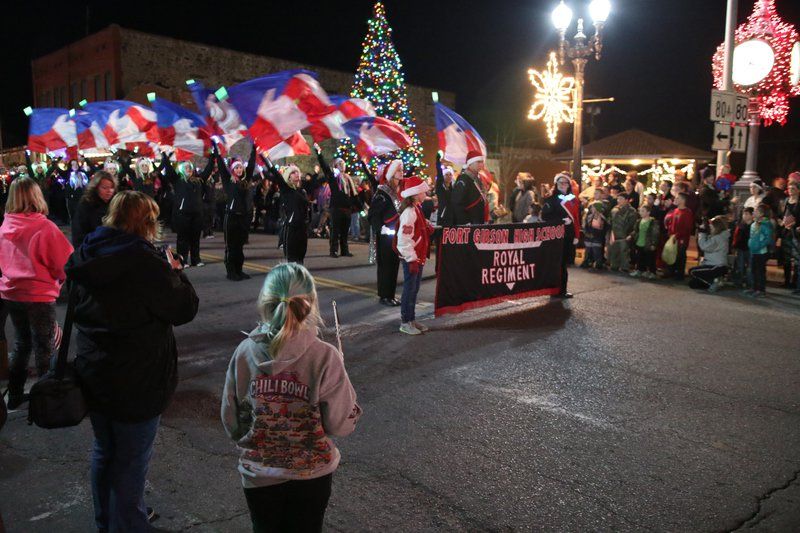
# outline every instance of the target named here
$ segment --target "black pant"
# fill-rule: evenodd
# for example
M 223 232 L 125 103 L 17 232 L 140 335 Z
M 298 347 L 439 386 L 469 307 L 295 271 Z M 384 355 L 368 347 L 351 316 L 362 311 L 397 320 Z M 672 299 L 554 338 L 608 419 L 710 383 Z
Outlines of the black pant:
M 227 213 L 225 219 L 224 227 L 225 247 L 225 263 L 228 274 L 237 274 L 242 273 L 244 258 L 243 248 L 248 236 L 249 222 L 246 216 L 232 213 Z
M 685 270 L 687 258 L 687 247 L 680 244 L 678 244 L 677 254 L 675 263 L 672 265 L 671 269 L 676 280 L 683 280 L 685 276 Z
M 395 297 L 400 260 L 393 248 L 393 235 L 377 235 L 376 248 L 377 275 L 378 295 L 381 298 L 394 299 Z
M 243 489 L 250 512 L 254 533 L 266 533 L 270 532 L 283 533 L 295 532 L 300 533 L 321 532 L 325 512 L 331 492 L 332 473 L 322 477 L 306 480 L 293 480 L 271 486 Z
M 184 264 L 189 263 L 194 266 L 201 262 L 200 257 L 200 239 L 202 228 L 202 213 L 183 213 L 179 211 L 175 215 L 173 219 L 174 227 L 177 234 L 177 241 L 176 245 L 178 253 L 183 257 Z
M 289 262 L 294 262 L 302 265 L 307 251 L 308 241 L 308 230 L 305 225 L 299 226 L 288 225 L 286 229 L 286 241 L 284 247 L 286 260 Z
M 336 253 L 339 249 L 341 255 L 349 254 L 348 237 L 350 226 L 351 217 L 348 211 L 338 208 L 331 208 L 331 224 L 330 253 Z
M 637 256 L 637 270 L 641 272 L 650 272 L 654 274 L 656 273 L 656 251 L 636 246 Z
M 15 339 L 13 352 L 10 357 L 9 370 L 9 391 L 11 395 L 22 394 L 27 376 L 28 365 L 31 353 L 34 353 L 37 375 L 42 376 L 48 370 L 51 357 L 54 351 L 55 324 L 56 320 L 54 303 L 18 302 L 3 299 L 3 304 L 11 319 L 14 330 Z
M 709 288 L 716 279 L 725 275 L 728 271 L 727 266 L 700 265 L 689 269 L 689 273 L 690 277 L 689 286 L 694 289 L 704 290 Z
M 203 220 L 202 235 L 205 236 L 213 235 L 214 226 L 215 208 L 215 204 L 213 203 L 203 202 Z
M 770 254 L 766 253 L 767 254 L 751 254 L 751 269 L 753 281 L 753 290 L 763 292 L 765 291 L 766 281 L 766 267 Z
M 568 275 L 568 270 L 567 266 L 574 263 L 576 251 L 575 246 L 572 242 L 573 237 L 566 235 L 565 236 L 562 258 L 561 273 L 561 284 L 559 294 L 563 295 L 567 293 Z

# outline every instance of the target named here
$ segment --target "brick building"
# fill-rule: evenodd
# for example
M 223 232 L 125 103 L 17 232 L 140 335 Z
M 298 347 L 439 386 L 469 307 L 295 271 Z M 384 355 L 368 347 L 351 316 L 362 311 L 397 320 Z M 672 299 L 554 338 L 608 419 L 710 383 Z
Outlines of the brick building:
M 353 82 L 353 73 L 334 70 L 192 42 L 154 35 L 113 25 L 33 61 L 32 68 L 35 107 L 76 107 L 83 98 L 89 101 L 125 99 L 147 104 L 146 93 L 152 92 L 193 109 L 195 104 L 184 82 L 188 79 L 195 79 L 210 87 L 234 85 L 252 78 L 288 69 L 305 68 L 317 72 L 322 86 L 331 94 L 348 94 Z M 424 149 L 426 162 L 431 165 L 438 149 L 430 88 L 408 85 L 408 99 Z M 439 91 L 440 102 L 454 107 L 454 93 Z

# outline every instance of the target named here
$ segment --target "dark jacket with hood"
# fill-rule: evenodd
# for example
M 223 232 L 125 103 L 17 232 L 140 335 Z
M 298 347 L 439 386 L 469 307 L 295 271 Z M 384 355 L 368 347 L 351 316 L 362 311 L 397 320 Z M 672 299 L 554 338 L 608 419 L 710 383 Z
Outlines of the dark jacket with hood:
M 77 349 L 75 367 L 91 410 L 99 412 L 119 421 L 133 423 L 147 420 L 159 415 L 166 409 L 177 384 L 177 349 L 172 327 L 190 322 L 197 313 L 199 300 L 191 284 L 183 274 L 174 271 L 152 244 L 138 236 L 102 226 L 86 238 L 82 246 L 70 257 L 65 268 L 68 280 L 76 292 L 75 320 Z

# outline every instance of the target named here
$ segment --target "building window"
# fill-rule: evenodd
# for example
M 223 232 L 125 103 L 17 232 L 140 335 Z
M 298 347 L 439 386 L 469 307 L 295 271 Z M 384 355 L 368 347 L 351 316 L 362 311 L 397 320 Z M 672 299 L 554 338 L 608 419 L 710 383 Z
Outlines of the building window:
M 100 75 L 96 75 L 94 78 L 94 100 L 97 101 L 105 99 L 102 93 L 102 88 L 101 79 Z
M 87 92 L 87 81 L 88 80 L 85 79 L 81 80 L 81 87 L 80 100 L 86 99 L 88 95 Z
M 105 73 L 105 99 L 112 99 L 115 97 L 114 93 L 112 89 L 112 76 L 110 71 Z

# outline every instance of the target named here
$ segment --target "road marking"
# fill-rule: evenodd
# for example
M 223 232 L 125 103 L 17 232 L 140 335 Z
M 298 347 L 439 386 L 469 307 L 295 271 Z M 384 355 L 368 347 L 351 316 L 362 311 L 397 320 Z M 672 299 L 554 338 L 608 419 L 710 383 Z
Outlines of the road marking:
M 338 289 L 348 292 L 366 295 L 372 297 L 377 296 L 377 291 L 369 289 L 359 286 L 327 278 L 321 277 L 315 275 L 314 278 L 317 285 Z M 273 267 L 250 262 L 244 262 L 243 266 L 251 270 L 263 273 L 268 273 Z M 202 253 L 200 258 L 214 260 L 214 262 L 223 262 L 223 257 L 211 254 Z

